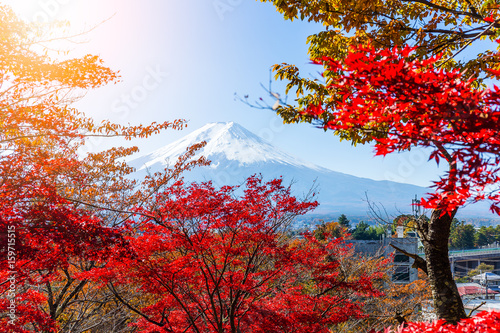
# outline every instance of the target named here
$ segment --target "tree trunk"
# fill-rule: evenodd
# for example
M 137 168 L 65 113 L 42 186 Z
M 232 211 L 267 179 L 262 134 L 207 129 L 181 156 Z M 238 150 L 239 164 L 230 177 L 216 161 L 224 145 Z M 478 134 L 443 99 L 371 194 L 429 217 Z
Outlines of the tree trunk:
M 466 313 L 452 274 L 449 258 L 448 249 L 448 243 L 449 239 L 451 222 L 456 212 L 449 214 L 441 215 L 441 210 L 437 209 L 432 212 L 430 221 L 419 221 L 419 232 L 424 248 L 426 258 L 428 279 L 431 287 L 435 311 L 438 318 L 443 319 L 451 323 L 455 323 L 466 317 Z

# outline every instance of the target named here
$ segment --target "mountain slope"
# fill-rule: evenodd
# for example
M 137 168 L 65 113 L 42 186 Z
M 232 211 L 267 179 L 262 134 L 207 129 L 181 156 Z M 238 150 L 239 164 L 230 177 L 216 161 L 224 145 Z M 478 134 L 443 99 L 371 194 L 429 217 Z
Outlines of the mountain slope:
M 147 172 L 156 172 L 168 165 L 174 165 L 178 156 L 185 152 L 188 146 L 205 140 L 208 144 L 199 152 L 213 162 L 210 166 L 198 168 L 184 175 L 187 181 L 199 181 L 212 180 L 216 186 L 241 184 L 251 174 L 261 174 L 267 179 L 283 176 L 285 183 L 293 183 L 292 189 L 297 197 L 305 196 L 315 184 L 319 192 L 316 198 L 320 203 L 320 207 L 314 213 L 327 214 L 349 214 L 359 216 L 367 215 L 368 209 L 367 199 L 378 204 L 392 214 L 411 213 L 411 202 L 415 195 L 421 196 L 430 190 L 417 186 L 387 181 L 378 181 L 353 176 L 323 168 L 295 157 L 274 147 L 268 142 L 235 123 L 211 123 L 162 148 L 134 160 L 130 164 L 136 168 L 138 177 Z
M 239 125 L 232 122 L 227 123 L 210 123 L 178 140 L 139 159 L 133 161 L 133 165 L 140 170 L 146 168 L 153 168 L 153 166 L 173 164 L 180 155 L 186 151 L 186 147 L 205 140 L 207 144 L 203 149 L 202 154 L 211 160 L 215 163 L 214 169 L 217 164 L 230 161 L 237 162 L 239 166 L 247 166 L 258 163 L 275 163 L 310 168 L 316 170 L 328 170 L 301 160 L 279 150 L 266 141 Z

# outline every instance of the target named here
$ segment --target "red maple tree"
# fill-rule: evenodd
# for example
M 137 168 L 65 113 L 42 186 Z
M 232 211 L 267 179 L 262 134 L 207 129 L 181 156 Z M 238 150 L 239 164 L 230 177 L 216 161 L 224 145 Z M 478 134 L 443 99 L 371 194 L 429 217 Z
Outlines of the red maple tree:
M 335 131 L 345 137 L 362 138 L 366 141 L 374 141 L 376 155 L 384 155 L 417 147 L 430 148 L 430 158 L 438 163 L 444 160 L 450 169 L 434 183 L 435 191 L 422 200 L 422 206 L 433 210 L 430 220 L 422 218 L 417 220 L 417 230 L 424 245 L 426 261 L 414 255 L 416 265 L 428 274 L 434 297 L 434 304 L 438 317 L 453 322 L 466 317 L 461 300 L 452 277 L 448 256 L 448 241 L 451 222 L 457 210 L 468 201 L 490 200 L 492 212 L 500 214 L 500 197 L 498 191 L 500 164 L 500 90 L 496 87 L 489 89 L 478 88 L 474 78 L 464 79 L 461 72 L 438 69 L 439 56 L 421 60 L 411 58 L 414 48 L 409 47 L 381 50 L 368 46 L 359 46 L 351 48 L 343 62 L 326 57 L 314 61 L 325 66 L 326 85 L 317 84 L 311 97 L 313 101 L 302 114 L 313 118 L 326 130 Z
M 303 240 L 290 241 L 284 232 L 291 219 L 315 207 L 317 202 L 302 202 L 290 195 L 290 189 L 283 187 L 279 179 L 264 183 L 260 177 L 249 177 L 244 190 L 228 186 L 216 190 L 210 183 L 192 184 L 187 187 L 180 182 L 155 196 L 155 203 L 139 210 L 140 220 L 130 225 L 129 245 L 133 255 L 126 258 L 117 254 L 104 268 L 92 270 L 82 276 L 101 280 L 133 311 L 142 318 L 132 325 L 144 332 L 329 332 L 329 326 L 354 318 L 363 318 L 363 297 L 378 296 L 373 284 L 379 273 L 351 276 L 344 275 L 336 258 L 348 252 L 341 239 L 332 239 L 324 245 L 308 234 Z M 139 291 L 136 299 L 123 300 L 119 290 L 133 288 Z M 242 191 L 239 198 L 234 191 Z

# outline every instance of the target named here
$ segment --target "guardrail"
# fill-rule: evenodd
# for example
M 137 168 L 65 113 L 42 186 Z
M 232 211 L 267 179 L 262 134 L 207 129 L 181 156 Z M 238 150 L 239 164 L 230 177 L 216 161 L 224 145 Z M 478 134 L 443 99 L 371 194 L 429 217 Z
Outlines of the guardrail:
M 449 257 L 454 257 L 471 255 L 486 254 L 484 255 L 491 254 L 500 254 L 500 248 L 488 248 L 486 249 L 477 249 L 463 250 L 459 250 L 449 251 Z M 423 253 L 418 253 L 419 257 L 423 257 L 426 255 Z
M 450 251 L 449 254 L 450 257 L 458 256 L 462 256 L 481 254 L 495 254 L 500 253 L 500 248 L 489 248 L 487 249 L 480 249 L 464 250 L 454 251 Z

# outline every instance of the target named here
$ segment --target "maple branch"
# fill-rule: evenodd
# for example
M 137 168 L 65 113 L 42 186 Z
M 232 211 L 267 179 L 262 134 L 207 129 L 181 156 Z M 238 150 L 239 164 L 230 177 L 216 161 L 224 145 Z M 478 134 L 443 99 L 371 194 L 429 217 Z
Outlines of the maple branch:
M 116 290 L 112 282 L 108 282 L 108 288 L 121 303 L 130 310 L 142 317 L 148 321 L 160 327 L 164 327 L 165 323 L 163 321 L 163 317 L 161 322 L 158 322 L 152 319 L 148 316 L 139 310 L 138 310 L 123 299 Z M 168 331 L 173 332 L 172 330 L 167 329 Z
M 469 8 L 473 14 L 478 15 L 479 15 L 476 9 L 473 5 L 471 1 L 470 0 L 466 0 L 467 4 L 468 4 Z
M 433 54 L 437 54 L 439 53 L 447 47 L 455 43 L 460 40 L 461 36 L 459 35 L 453 35 L 455 36 L 451 36 L 440 43 L 436 43 L 436 45 L 429 50 L 429 53 Z M 421 48 L 426 49 L 428 45 L 424 45 L 422 46 L 418 46 L 418 48 L 423 49 Z
M 440 142 L 436 140 L 432 140 L 433 143 L 446 160 L 450 165 L 453 163 L 454 159 L 444 147 L 441 142 Z
M 129 218 L 134 215 L 137 215 L 145 217 L 152 220 L 156 220 L 155 216 L 146 214 L 139 211 L 122 210 L 120 209 L 115 208 L 98 206 L 98 205 L 83 201 L 66 197 L 64 197 L 64 199 L 70 202 L 84 205 L 95 209 L 114 212 L 116 213 L 120 213 L 129 215 Z
M 5 139 L 0 140 L 0 144 L 5 143 L 11 142 L 23 139 L 39 138 L 44 137 L 61 137 L 73 138 L 96 137 L 103 137 L 107 138 L 124 137 L 128 137 L 131 135 L 125 133 L 103 134 L 69 134 L 49 133 L 39 133 L 41 134 L 26 135 Z
M 55 319 L 55 314 L 56 310 L 54 307 L 54 301 L 53 294 L 51 286 L 49 282 L 46 282 L 46 286 L 47 290 L 48 298 L 49 311 L 51 318 Z
M 63 288 L 62 289 L 54 302 L 56 309 L 57 310 L 58 306 L 58 305 L 62 300 L 64 296 L 70 287 L 74 280 L 69 274 L 69 273 L 65 268 L 63 271 L 66 276 L 67 280 Z M 56 310 L 56 313 L 54 319 L 57 318 L 57 312 Z
M 217 313 L 217 307 L 214 298 L 215 293 L 219 301 L 219 305 L 222 310 L 223 304 L 220 293 L 218 289 L 220 283 L 223 277 L 223 274 L 220 275 L 216 282 L 216 280 L 210 269 L 206 269 L 205 270 L 203 266 L 199 267 L 203 276 L 203 282 L 204 280 L 206 290 L 210 290 L 210 285 L 209 280 L 211 280 L 214 284 L 212 292 L 209 292 L 209 299 L 210 305 L 214 314 Z M 223 322 L 223 311 L 220 311 L 219 320 L 216 319 L 216 325 L 218 330 L 221 331 Z M 201 258 L 206 268 L 211 266 L 206 263 L 207 257 L 202 255 Z M 195 302 L 199 304 L 200 311 L 204 311 L 203 306 L 197 298 Z M 226 266 L 222 269 L 225 270 Z M 193 321 L 192 321 L 194 326 L 194 319 Z M 190 319 L 192 317 L 189 315 Z M 208 321 L 212 322 L 211 320 Z
M 473 40 L 477 39 L 478 34 L 474 33 L 474 34 L 470 33 L 470 32 L 484 28 L 484 26 L 480 27 L 473 28 L 469 30 L 465 31 L 458 31 L 450 29 L 428 29 L 416 28 L 405 25 L 399 21 L 397 22 L 401 24 L 396 28 L 399 30 L 418 32 L 422 32 L 432 34 L 443 34 L 457 36 L 462 38 L 467 39 L 474 36 Z M 384 28 L 388 25 L 385 21 L 381 22 L 375 21 L 368 21 L 368 23 Z M 494 33 L 487 30 L 482 31 L 481 34 L 490 35 L 494 35 Z
M 74 44 L 78 44 L 82 43 L 72 40 L 77 37 L 81 37 L 87 35 L 98 28 L 103 24 L 112 19 L 116 14 L 114 14 L 109 17 L 96 24 L 91 27 L 84 30 L 80 32 L 69 35 L 36 40 L 29 40 L 29 42 L 19 43 L 19 46 L 26 50 L 30 50 L 29 46 L 38 45 L 44 43 L 49 43 L 62 41 L 66 41 L 70 42 Z M 45 48 L 49 49 L 48 47 L 41 45 Z
M 171 287 L 165 283 L 163 278 L 162 278 L 157 270 L 154 270 L 154 277 L 157 282 L 166 289 L 169 294 L 174 297 L 177 302 L 182 308 L 185 314 L 188 316 L 190 324 L 188 327 L 188 329 L 191 325 L 196 332 L 200 332 L 199 328 L 196 325 L 196 320 L 202 315 L 203 311 L 202 305 L 200 308 L 200 313 L 194 319 L 191 312 L 186 305 L 175 291 L 173 287 Z M 195 298 L 193 301 L 201 305 L 199 300 Z M 210 319 L 208 319 L 212 325 L 214 325 Z M 193 299 L 193 297 L 190 298 Z
M 445 64 L 460 53 L 474 41 L 481 37 L 483 35 L 488 34 L 486 33 L 490 34 L 489 31 L 497 22 L 499 20 L 495 20 L 484 30 L 480 33 L 475 36 L 475 37 L 471 39 L 460 49 L 445 61 L 437 66 L 437 68 L 438 68 Z
M 415 254 L 410 253 L 392 244 L 388 244 L 392 247 L 398 251 L 408 256 L 409 257 L 414 259 L 414 262 L 412 266 L 414 268 L 420 269 L 427 275 L 428 273 L 427 268 L 427 264 L 426 260 Z
M 73 290 L 64 301 L 61 305 L 57 307 L 56 316 L 56 318 L 58 318 L 66 308 L 71 300 L 79 293 L 88 282 L 88 280 L 82 280 Z M 58 302 L 60 302 L 62 298 L 58 297 Z
M 470 310 L 469 315 L 468 313 L 468 317 L 471 317 L 472 313 L 478 309 L 482 306 L 486 304 L 488 302 L 484 301 L 482 302 L 477 306 Z
M 478 19 L 483 20 L 483 16 L 476 14 L 478 13 L 473 13 L 462 11 L 451 9 L 444 6 L 438 5 L 426 0 L 402 0 L 402 2 L 416 3 L 420 3 L 432 8 L 442 11 L 462 16 L 469 16 Z

